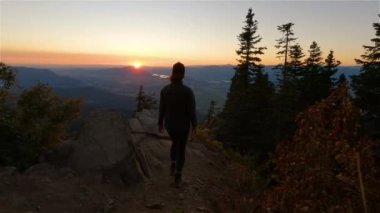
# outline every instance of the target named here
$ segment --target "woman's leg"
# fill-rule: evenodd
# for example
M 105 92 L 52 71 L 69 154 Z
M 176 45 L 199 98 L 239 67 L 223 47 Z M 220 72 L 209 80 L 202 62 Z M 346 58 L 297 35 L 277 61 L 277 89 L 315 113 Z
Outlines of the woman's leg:
M 173 176 L 175 175 L 176 165 L 177 154 L 178 140 L 176 136 L 175 132 L 171 131 L 168 131 L 170 137 L 172 141 L 172 143 L 170 151 L 171 166 L 170 167 L 170 175 Z
M 178 139 L 176 155 L 176 173 L 181 174 L 184 164 L 185 161 L 186 147 L 189 131 L 190 130 L 185 130 L 187 131 L 181 131 L 177 132 L 177 139 Z
M 173 165 L 173 161 L 174 159 L 175 173 L 175 187 L 180 187 L 182 174 L 182 170 L 184 165 L 185 160 L 186 144 L 188 138 L 189 130 L 188 128 L 187 130 L 177 131 L 168 131 L 170 136 L 172 140 L 171 153 L 172 167 Z M 174 174 L 174 169 L 173 171 L 171 166 L 171 174 Z
M 178 144 L 177 140 L 175 138 L 171 137 L 172 141 L 172 143 L 170 151 L 170 158 L 172 162 L 175 162 L 177 157 L 177 153 L 178 147 L 177 149 Z

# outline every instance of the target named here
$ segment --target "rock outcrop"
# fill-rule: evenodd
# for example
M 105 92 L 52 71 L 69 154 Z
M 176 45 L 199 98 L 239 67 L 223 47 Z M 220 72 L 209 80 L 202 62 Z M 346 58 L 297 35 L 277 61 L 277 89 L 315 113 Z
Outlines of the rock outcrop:
M 153 111 L 143 110 L 142 112 L 136 113 L 134 117 L 128 120 L 118 112 L 110 111 L 97 111 L 92 112 L 84 124 L 77 140 L 72 143 L 72 151 L 68 163 L 71 167 L 80 172 L 100 172 L 106 176 L 120 175 L 122 181 L 128 184 L 132 184 L 149 179 L 156 170 L 161 170 L 163 160 L 167 158 L 167 154 L 169 145 L 167 134 L 159 134 L 157 130 L 157 112 Z M 68 149 L 65 145 L 65 151 Z
M 170 142 L 168 134 L 166 132 L 162 134 L 158 132 L 157 126 L 158 116 L 158 112 L 154 110 L 142 110 L 144 111 L 135 114 L 135 116 L 128 121 L 133 143 L 140 154 L 141 152 L 149 168 L 150 173 L 154 176 L 163 172 L 161 170 L 169 165 L 166 163 L 169 159 Z

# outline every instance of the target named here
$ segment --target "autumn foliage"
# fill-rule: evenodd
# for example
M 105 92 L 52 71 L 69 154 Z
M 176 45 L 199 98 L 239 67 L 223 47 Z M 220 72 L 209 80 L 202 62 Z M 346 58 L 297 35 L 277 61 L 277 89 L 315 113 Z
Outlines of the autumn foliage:
M 358 134 L 360 113 L 353 104 L 349 95 L 348 86 L 344 85 L 334 90 L 329 97 L 308 108 L 297 116 L 298 129 L 292 140 L 280 143 L 276 150 L 276 164 L 279 177 L 279 185 L 263 192 L 257 211 L 264 212 L 374 212 L 380 208 L 379 180 L 375 162 L 373 156 L 372 141 Z

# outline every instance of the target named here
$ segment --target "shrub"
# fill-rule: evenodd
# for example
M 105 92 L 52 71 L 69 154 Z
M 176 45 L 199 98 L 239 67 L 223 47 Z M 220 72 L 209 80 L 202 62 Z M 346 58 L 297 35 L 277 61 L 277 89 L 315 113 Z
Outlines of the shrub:
M 280 182 L 278 186 L 263 192 L 257 211 L 262 212 L 374 212 L 379 208 L 379 182 L 377 178 L 377 170 L 373 156 L 372 141 L 358 134 L 360 114 L 358 109 L 354 106 L 348 93 L 348 87 L 344 85 L 337 89 L 326 99 L 310 107 L 298 115 L 297 119 L 298 129 L 292 140 L 281 143 L 277 146 L 276 155 L 277 169 Z
M 63 98 L 57 95 L 49 85 L 38 84 L 29 90 L 26 90 L 19 96 L 17 101 L 10 101 L 5 99 L 9 94 L 9 88 L 13 85 L 9 83 L 7 88 L 3 87 L 0 105 L 0 166 L 15 166 L 22 170 L 35 163 L 40 155 L 51 148 L 61 140 L 68 136 L 66 130 L 72 120 L 79 116 L 82 103 L 80 99 Z M 1 64 L 1 74 L 12 69 L 3 64 Z M 0 75 L 0 77 L 5 76 L 11 75 Z

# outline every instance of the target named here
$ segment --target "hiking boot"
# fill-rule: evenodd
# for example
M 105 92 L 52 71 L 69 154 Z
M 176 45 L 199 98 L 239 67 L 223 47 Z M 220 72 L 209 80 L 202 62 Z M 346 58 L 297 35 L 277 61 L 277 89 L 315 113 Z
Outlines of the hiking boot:
M 171 163 L 170 172 L 170 176 L 174 176 L 175 174 L 175 166 L 176 166 L 175 162 L 173 162 Z
M 176 174 L 175 175 L 175 184 L 174 184 L 176 188 L 180 188 L 182 182 L 181 175 L 182 174 L 178 173 Z

